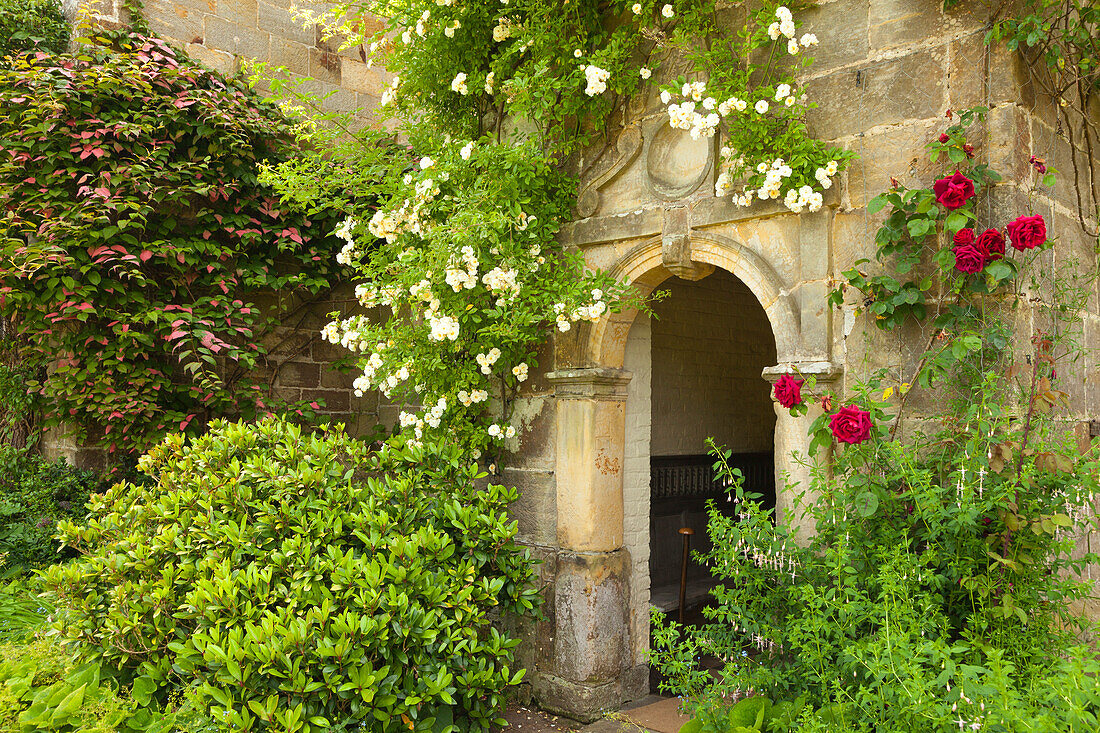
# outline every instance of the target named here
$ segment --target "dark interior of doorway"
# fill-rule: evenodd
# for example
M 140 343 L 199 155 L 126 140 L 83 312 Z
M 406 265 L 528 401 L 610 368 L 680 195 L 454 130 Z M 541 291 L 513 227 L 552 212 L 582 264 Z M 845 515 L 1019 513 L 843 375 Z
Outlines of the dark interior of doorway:
M 725 516 L 735 517 L 739 508 L 727 485 L 713 476 L 714 457 L 707 455 L 657 456 L 650 458 L 651 497 L 650 542 L 651 606 L 674 620 L 679 620 L 681 588 L 685 599 L 682 619 L 687 626 L 708 623 L 703 610 L 711 599 L 710 590 L 720 582 L 689 552 L 687 571 L 683 573 L 684 535 L 681 529 L 691 529 L 688 545 L 690 550 L 706 553 L 712 546 L 706 529 L 709 501 Z M 775 509 L 774 452 L 751 452 L 731 455 L 729 462 L 732 467 L 739 469 L 745 478 L 743 486 L 746 492 L 759 494 L 764 507 Z M 650 690 L 658 693 L 659 674 L 651 669 Z

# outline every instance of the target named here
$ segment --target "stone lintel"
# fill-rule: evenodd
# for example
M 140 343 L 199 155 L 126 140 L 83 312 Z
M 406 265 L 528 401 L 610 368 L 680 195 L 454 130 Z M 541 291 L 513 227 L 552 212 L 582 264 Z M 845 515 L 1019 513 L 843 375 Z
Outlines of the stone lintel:
M 655 235 L 662 231 L 663 219 L 663 208 L 642 208 L 631 212 L 584 219 L 564 225 L 558 238 L 564 245 L 581 246 Z
M 555 397 L 567 399 L 582 399 L 625 400 L 627 386 L 633 374 L 627 370 L 604 367 L 584 367 L 569 369 L 557 370 L 546 374 L 546 379 L 553 385 Z
M 792 374 L 815 377 L 819 384 L 833 383 L 839 380 L 843 373 L 843 367 L 832 362 L 824 360 L 820 361 L 796 361 L 780 363 L 775 366 L 765 368 L 762 372 L 762 377 L 773 384 L 782 376 L 786 374 Z

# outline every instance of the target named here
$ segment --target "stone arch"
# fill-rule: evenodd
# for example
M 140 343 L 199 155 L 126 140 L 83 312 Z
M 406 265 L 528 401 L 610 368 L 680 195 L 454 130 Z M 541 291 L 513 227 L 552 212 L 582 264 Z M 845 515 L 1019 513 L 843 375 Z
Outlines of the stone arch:
M 801 339 L 800 311 L 779 274 L 762 255 L 728 237 L 704 232 L 693 232 L 691 239 L 691 260 L 711 268 L 720 268 L 734 275 L 750 289 L 764 309 L 775 337 L 779 363 L 796 361 Z M 626 253 L 608 273 L 616 279 L 628 279 L 644 298 L 674 273 L 665 266 L 662 236 L 654 236 L 642 242 Z M 623 367 L 626 340 L 630 329 L 638 314 L 638 310 L 632 309 L 604 317 L 590 328 L 585 351 L 586 363 L 600 367 L 619 369 Z

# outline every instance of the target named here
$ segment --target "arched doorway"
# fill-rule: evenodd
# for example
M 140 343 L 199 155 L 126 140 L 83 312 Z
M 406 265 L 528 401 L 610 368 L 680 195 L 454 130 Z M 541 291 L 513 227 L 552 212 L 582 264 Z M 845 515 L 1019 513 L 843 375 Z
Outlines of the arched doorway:
M 637 663 L 643 663 L 649 640 L 649 608 L 670 612 L 678 608 L 682 550 L 681 527 L 693 529 L 692 549 L 709 549 L 706 527 L 706 500 L 712 498 L 731 513 L 734 509 L 721 486 L 713 481 L 712 460 L 706 454 L 707 437 L 733 451 L 733 461 L 745 471 L 749 485 L 775 504 L 774 439 L 776 416 L 763 370 L 776 364 L 776 344 L 767 315 L 754 294 L 741 280 L 725 270 L 718 269 L 696 282 L 671 277 L 657 286 L 669 295 L 653 305 L 654 317 L 637 316 L 627 335 L 623 367 L 633 375 L 627 387 L 623 478 L 624 544 L 632 559 L 630 613 L 632 652 Z M 714 583 L 705 567 L 691 561 L 688 573 L 686 608 L 703 602 Z

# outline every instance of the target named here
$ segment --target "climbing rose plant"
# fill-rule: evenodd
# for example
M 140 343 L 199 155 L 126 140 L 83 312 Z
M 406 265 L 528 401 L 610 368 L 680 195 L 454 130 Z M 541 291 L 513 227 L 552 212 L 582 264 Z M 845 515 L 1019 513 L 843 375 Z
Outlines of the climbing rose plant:
M 279 204 L 272 192 L 257 182 L 258 160 L 285 160 L 292 152 L 290 127 L 276 109 L 156 39 L 126 32 L 103 34 L 75 55 L 28 54 L 0 72 L 0 232 L 4 266 L 0 272 L 0 313 L 15 324 L 22 360 L 40 371 L 29 383 L 48 425 L 69 425 L 81 441 L 101 444 L 120 455 L 138 452 L 175 430 L 194 430 L 214 415 L 250 416 L 276 409 L 276 403 L 252 370 L 263 363 L 266 348 L 262 338 L 276 317 L 292 324 L 293 312 L 260 308 L 251 300 L 260 294 L 280 291 L 279 304 L 323 293 L 336 278 L 332 239 L 315 234 L 332 229 L 324 216 L 312 219 Z
M 298 12 L 301 18 L 345 39 L 345 47 L 368 42 L 368 63 L 382 63 L 394 76 L 380 98 L 380 111 L 397 119 L 416 154 L 410 169 L 390 178 L 377 211 L 341 206 L 348 217 L 337 233 L 347 241 L 339 259 L 364 277 L 356 293 L 364 308 L 389 308 L 382 322 L 361 316 L 335 318 L 323 336 L 361 355 L 357 392 L 378 388 L 391 398 L 422 406 L 400 414 L 400 425 L 418 440 L 434 429 L 462 437 L 479 457 L 485 449 L 515 448 L 524 418 L 519 390 L 537 366 L 537 347 L 551 330 L 563 333 L 616 311 L 640 306 L 628 285 L 585 269 L 581 255 L 561 249 L 556 237 L 561 221 L 569 218 L 576 188 L 578 151 L 595 161 L 611 142 L 607 131 L 626 123 L 626 104 L 638 94 L 690 97 L 670 112 L 670 123 L 697 137 L 724 137 L 724 158 L 755 166 L 752 172 L 724 165 L 719 195 L 727 195 L 735 182 L 767 188 L 769 197 L 782 198 L 792 211 L 818 210 L 823 196 L 804 187 L 828 188 L 850 155 L 811 140 L 802 121 L 809 104 L 793 79 L 812 60 L 802 52 L 817 44 L 811 33 L 794 40 L 795 18 L 787 7 L 768 1 L 739 27 L 720 22 L 717 2 L 652 2 L 560 3 L 543 0 L 473 3 L 400 0 L 344 3 L 320 15 Z M 329 171 L 381 166 L 369 133 L 357 151 L 342 147 L 307 171 L 299 164 L 271 168 L 267 178 L 286 196 L 303 203 L 308 192 L 335 188 L 314 183 Z M 658 72 L 672 55 L 689 59 L 696 81 L 671 83 Z M 385 28 L 368 37 L 361 19 L 368 13 L 386 20 Z M 724 41 L 697 50 L 698 37 Z M 766 159 L 770 173 L 755 172 Z M 741 99 L 755 107 L 745 115 Z M 302 133 L 316 141 L 316 128 Z M 777 101 L 769 113 L 765 98 Z

